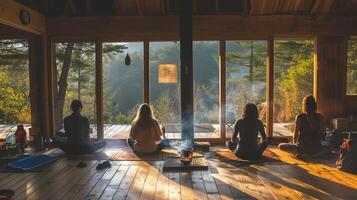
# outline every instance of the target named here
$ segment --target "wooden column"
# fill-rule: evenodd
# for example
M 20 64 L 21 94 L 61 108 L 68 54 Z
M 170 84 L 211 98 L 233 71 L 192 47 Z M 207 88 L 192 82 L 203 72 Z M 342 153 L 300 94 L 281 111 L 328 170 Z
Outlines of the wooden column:
M 41 149 L 40 142 L 40 137 L 44 131 L 44 126 L 43 128 L 44 121 L 42 99 L 42 86 L 43 86 L 42 82 L 43 76 L 42 77 L 41 52 L 41 40 L 36 37 L 32 37 L 28 40 L 29 46 L 29 64 L 30 74 L 29 72 L 30 78 L 30 91 L 31 113 L 31 118 L 32 122 L 31 127 L 30 136 L 33 137 L 35 146 L 37 149 Z
M 48 66 L 47 51 L 48 45 L 46 36 L 32 36 L 29 40 L 29 50 L 30 80 L 30 91 L 31 105 L 32 115 L 31 113 L 32 121 L 32 125 L 31 134 L 34 138 L 34 142 L 36 150 L 40 150 L 44 147 L 43 143 L 53 132 L 51 122 L 52 124 L 50 105 L 51 107 L 51 95 L 48 93 L 52 90 L 49 87 L 51 78 L 50 77 L 50 70 Z
M 267 54 L 267 67 L 266 74 L 267 72 L 266 78 L 267 76 L 266 83 L 267 88 L 266 93 L 267 109 L 266 116 L 266 130 L 268 139 L 271 139 L 273 136 L 273 109 L 274 101 L 273 103 L 274 97 L 274 41 L 273 37 L 270 37 L 268 41 Z
M 220 107 L 220 137 L 223 139 L 227 138 L 226 137 L 226 44 L 224 40 L 220 41 L 220 48 L 219 55 L 220 53 L 219 60 L 219 81 L 220 85 L 219 89 Z
M 55 51 L 54 46 L 50 40 L 46 37 L 44 38 L 45 50 L 44 48 L 45 60 L 44 58 L 45 65 L 48 70 L 47 78 L 48 84 L 48 114 L 49 128 L 50 132 L 48 134 L 49 138 L 50 137 L 54 136 L 56 130 L 55 129 L 55 111 L 56 113 L 55 104 L 55 92 L 56 92 L 55 88 L 57 88 L 57 81 L 55 80 L 56 76 L 55 75 L 57 72 L 55 66 Z
M 181 107 L 182 139 L 183 141 L 192 142 L 194 137 L 193 120 L 193 67 L 192 44 L 192 0 L 180 0 L 180 45 L 181 67 Z
M 144 101 L 145 103 L 149 103 L 150 101 L 150 71 L 149 54 L 149 43 L 148 41 L 144 41 Z
M 97 118 L 97 139 L 99 140 L 103 140 L 104 138 L 104 120 L 103 115 L 104 111 L 103 102 L 104 104 L 103 97 L 103 65 L 102 56 L 103 51 L 102 42 L 101 40 L 97 40 L 95 45 L 96 53 L 95 51 L 96 65 L 96 98 Z

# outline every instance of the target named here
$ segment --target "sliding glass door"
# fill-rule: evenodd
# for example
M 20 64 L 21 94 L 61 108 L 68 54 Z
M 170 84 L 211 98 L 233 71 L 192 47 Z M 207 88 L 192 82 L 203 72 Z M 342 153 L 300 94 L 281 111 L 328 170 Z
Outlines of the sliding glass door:
M 153 107 L 155 116 L 165 128 L 167 138 L 181 138 L 181 118 L 180 73 L 180 46 L 179 42 L 169 41 L 171 42 L 150 42 L 149 46 L 150 62 L 150 103 Z
M 63 127 L 63 119 L 72 113 L 70 106 L 71 102 L 76 99 L 81 100 L 83 104 L 82 114 L 90 120 L 90 131 L 91 137 L 96 137 L 97 123 L 96 97 L 95 82 L 96 77 L 95 62 L 95 44 L 88 42 L 72 42 L 68 43 L 55 43 L 55 67 L 56 71 L 55 73 L 57 86 L 54 91 L 56 108 L 55 117 L 55 124 L 56 130 L 61 130 Z
M 312 40 L 275 40 L 274 43 L 274 114 L 273 118 L 274 122 L 273 129 L 273 136 L 293 136 L 294 121 L 297 114 L 302 112 L 301 107 L 304 96 L 313 95 L 314 60 L 313 56 L 314 50 L 314 44 Z
M 143 103 L 144 86 L 143 75 L 143 42 L 117 42 L 115 43 L 103 43 L 103 71 L 104 83 L 103 87 L 104 97 L 104 126 L 105 138 L 112 139 L 126 139 L 129 135 L 131 123 L 140 104 Z
M 244 108 L 247 103 L 253 103 L 257 105 L 259 110 L 259 117 L 265 124 L 266 118 L 267 105 L 266 100 L 266 71 L 267 43 L 266 41 L 252 40 L 246 40 L 242 41 L 226 41 L 226 136 L 231 137 L 233 130 L 233 126 L 236 120 L 242 118 Z

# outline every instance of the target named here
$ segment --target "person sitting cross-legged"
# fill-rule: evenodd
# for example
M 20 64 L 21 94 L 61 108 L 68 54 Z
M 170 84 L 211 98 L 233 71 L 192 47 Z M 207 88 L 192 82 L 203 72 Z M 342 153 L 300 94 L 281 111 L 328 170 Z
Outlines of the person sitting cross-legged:
M 73 100 L 71 104 L 71 109 L 74 113 L 64 118 L 64 128 L 65 132 L 63 137 L 56 136 L 54 139 L 54 145 L 58 147 L 67 153 L 72 154 L 88 154 L 93 153 L 101 149 L 106 145 L 106 141 L 100 141 L 92 143 L 90 139 L 89 126 L 90 128 L 89 120 L 85 117 L 80 114 L 83 108 L 82 102 L 79 100 Z
M 169 141 L 166 139 L 162 139 L 163 135 L 163 131 L 160 127 L 159 123 L 155 118 L 151 108 L 149 104 L 145 103 L 140 105 L 135 118 L 132 123 L 129 137 L 127 140 L 128 144 L 133 151 L 139 153 L 152 153 L 161 151 L 165 147 L 169 146 Z
M 321 114 L 316 112 L 317 106 L 315 99 L 312 95 L 304 97 L 302 104 L 303 113 L 299 114 L 296 116 L 294 132 L 293 141 L 292 143 L 282 143 L 278 145 L 279 149 L 293 154 L 297 156 L 313 156 L 328 153 L 321 145 L 321 141 L 323 137 L 323 118 Z
M 256 160 L 260 159 L 264 151 L 268 145 L 266 136 L 263 122 L 258 119 L 258 109 L 256 105 L 252 103 L 247 103 L 244 110 L 243 118 L 235 122 L 234 128 L 234 132 L 231 139 L 226 142 L 227 147 L 237 155 L 240 158 L 247 160 Z M 260 134 L 262 138 L 262 143 L 258 145 L 258 134 Z M 239 142 L 236 141 L 239 134 Z

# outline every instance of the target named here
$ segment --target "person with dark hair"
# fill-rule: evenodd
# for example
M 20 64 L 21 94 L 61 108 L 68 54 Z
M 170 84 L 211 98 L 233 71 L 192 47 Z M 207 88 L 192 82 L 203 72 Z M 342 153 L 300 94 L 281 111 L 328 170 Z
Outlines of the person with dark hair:
M 252 103 L 249 103 L 245 105 L 243 117 L 244 118 L 237 120 L 234 126 L 234 132 L 231 139 L 226 142 L 227 147 L 232 151 L 239 157 L 243 159 L 250 160 L 255 160 L 260 159 L 264 151 L 268 147 L 267 139 L 263 122 L 258 119 L 258 109 L 256 105 Z M 262 143 L 258 144 L 258 133 L 262 138 Z M 239 134 L 239 142 L 236 141 Z
M 165 147 L 169 146 L 169 141 L 166 139 L 161 139 L 165 137 L 163 135 L 164 129 L 160 127 L 159 123 L 155 118 L 152 110 L 149 104 L 145 103 L 140 105 L 135 118 L 132 123 L 129 137 L 127 141 L 132 150 L 138 153 L 151 153 L 160 151 Z
M 292 143 L 282 143 L 278 145 L 279 149 L 292 153 L 296 155 L 312 155 L 318 153 L 322 150 L 321 142 L 323 135 L 323 118 L 321 114 L 317 112 L 317 105 L 314 97 L 311 95 L 303 98 L 302 107 L 303 113 L 297 115 L 295 121 L 294 134 Z
M 67 153 L 76 154 L 88 154 L 93 153 L 105 147 L 105 141 L 101 141 L 92 143 L 90 139 L 89 126 L 90 128 L 89 120 L 85 117 L 80 114 L 83 108 L 82 102 L 79 100 L 72 100 L 71 106 L 72 114 L 64 118 L 64 126 L 65 134 L 64 132 L 65 139 L 55 139 L 55 145 Z

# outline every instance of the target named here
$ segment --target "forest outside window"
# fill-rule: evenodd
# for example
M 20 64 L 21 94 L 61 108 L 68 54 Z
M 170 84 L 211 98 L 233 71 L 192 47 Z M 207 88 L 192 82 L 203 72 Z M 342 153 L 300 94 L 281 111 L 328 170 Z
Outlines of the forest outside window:
M 273 107 L 274 113 L 273 117 L 274 121 L 273 128 L 273 136 L 292 136 L 293 132 L 294 122 L 296 115 L 302 112 L 301 107 L 301 103 L 304 97 L 305 96 L 313 94 L 314 60 L 313 56 L 314 50 L 314 44 L 313 40 L 274 40 L 274 103 Z
M 71 114 L 70 104 L 72 100 L 77 99 L 81 100 L 83 104 L 83 109 L 82 114 L 88 118 L 90 123 L 91 128 L 90 132 L 92 137 L 96 137 L 97 118 L 96 103 L 95 78 L 96 78 L 95 69 L 95 44 L 87 42 L 72 42 L 68 43 L 55 43 L 55 55 L 56 63 L 55 67 L 56 71 L 55 75 L 57 82 L 57 86 L 54 91 L 56 107 L 55 120 L 55 129 L 58 131 L 63 129 L 63 118 Z
M 347 58 L 347 81 L 346 86 L 347 92 L 346 90 L 347 95 L 352 95 L 356 96 L 357 94 L 357 39 L 353 39 L 348 41 Z
M 19 39 L 2 39 L 0 42 L 0 125 L 0 139 L 4 139 L 11 130 L 16 131 L 16 124 L 24 124 L 27 133 L 29 133 L 28 129 L 31 127 L 31 110 L 30 93 L 29 50 L 27 40 Z

